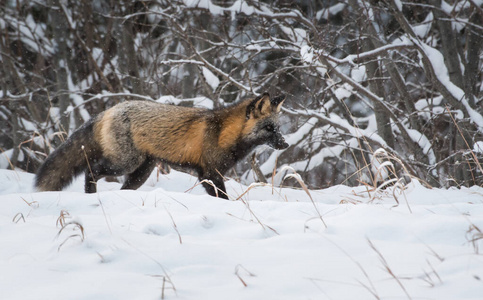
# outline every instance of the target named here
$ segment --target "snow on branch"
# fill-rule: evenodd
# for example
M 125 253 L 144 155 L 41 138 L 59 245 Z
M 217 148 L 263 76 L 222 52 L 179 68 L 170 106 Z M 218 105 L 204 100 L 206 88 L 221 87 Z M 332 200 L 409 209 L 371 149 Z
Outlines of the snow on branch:
M 481 132 L 483 132 L 483 116 L 475 110 L 470 106 L 463 90 L 454 84 L 450 79 L 448 70 L 444 62 L 444 58 L 440 51 L 420 41 L 420 48 L 431 64 L 431 65 L 435 79 L 439 81 L 452 96 L 454 99 L 459 100 L 462 105 L 463 113 L 468 116 L 472 122 L 476 124 Z
M 323 51 L 317 51 L 317 54 L 323 56 L 329 60 L 338 64 L 348 63 L 351 65 L 355 66 L 357 62 L 365 59 L 372 58 L 376 57 L 382 54 L 386 54 L 388 51 L 395 50 L 406 49 L 414 47 L 413 43 L 407 40 L 397 40 L 391 44 L 385 45 L 381 47 L 368 51 L 357 54 L 352 54 L 348 55 L 342 59 L 339 59 L 327 54 Z
M 421 41 L 414 31 L 412 27 L 402 13 L 400 5 L 397 0 L 391 0 L 390 2 L 396 19 L 406 33 L 407 38 L 416 46 L 420 55 L 422 63 L 426 72 L 434 82 L 436 87 L 446 100 L 458 109 L 462 110 L 463 114 L 478 126 L 480 132 L 483 132 L 483 116 L 470 106 L 462 89 L 458 87 L 450 80 L 448 70 L 444 62 L 444 58 L 441 52 Z
M 355 137 L 364 139 L 371 143 L 375 144 L 379 148 L 383 148 L 389 150 L 394 153 L 396 152 L 388 146 L 386 142 L 376 133 L 350 125 L 348 121 L 342 118 L 335 114 L 332 114 L 328 117 L 318 112 L 310 110 L 303 111 L 297 110 L 297 111 L 289 109 L 282 108 L 285 113 L 293 115 L 309 117 L 310 118 L 316 118 L 321 124 L 328 125 L 341 130 Z
M 196 60 L 178 59 L 180 60 L 171 59 L 169 60 L 165 60 L 157 62 L 160 64 L 170 65 L 187 64 L 191 64 L 203 66 L 204 64 L 203 62 Z

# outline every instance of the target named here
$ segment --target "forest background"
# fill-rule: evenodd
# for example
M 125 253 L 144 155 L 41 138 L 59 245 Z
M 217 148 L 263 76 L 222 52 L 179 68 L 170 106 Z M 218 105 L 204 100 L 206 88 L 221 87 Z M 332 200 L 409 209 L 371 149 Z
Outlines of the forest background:
M 263 147 L 227 175 L 245 181 L 264 180 L 288 165 L 303 177 L 303 181 L 311 188 L 323 188 L 336 184 L 358 185 L 362 183 L 373 184 L 384 180 L 388 183 L 401 183 L 414 176 L 435 187 L 483 185 L 483 78 L 482 74 L 483 20 L 482 0 L 443 1 L 439 0 L 402 2 L 395 0 L 371 1 L 216 1 L 204 0 L 116 1 L 6 0 L 0 7 L 0 148 L 3 158 L 0 168 L 20 168 L 33 173 L 49 153 L 87 119 L 126 99 L 145 99 L 182 105 L 216 108 L 265 92 L 275 95 L 286 94 L 287 100 L 281 116 L 281 127 L 290 145 L 288 149 L 272 152 Z M 389 174 L 381 174 L 381 164 L 386 167 Z

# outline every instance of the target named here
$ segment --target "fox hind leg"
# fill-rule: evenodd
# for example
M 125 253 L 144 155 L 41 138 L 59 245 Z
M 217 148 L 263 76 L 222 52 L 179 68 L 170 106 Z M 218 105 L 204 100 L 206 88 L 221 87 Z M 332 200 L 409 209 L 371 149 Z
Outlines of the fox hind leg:
M 98 161 L 90 165 L 85 172 L 85 193 L 95 193 L 97 190 L 97 181 L 102 178 L 106 176 L 116 176 L 123 175 L 123 169 L 116 167 L 106 159 L 104 157 Z
M 89 170 L 86 170 L 85 175 L 85 193 L 95 193 L 97 190 L 97 181 L 95 181 L 93 176 L 92 175 Z
M 139 188 L 148 178 L 156 165 L 156 160 L 151 157 L 147 157 L 145 161 L 135 170 L 132 173 L 128 174 L 126 180 L 121 188 L 122 189 L 132 189 L 134 190 Z

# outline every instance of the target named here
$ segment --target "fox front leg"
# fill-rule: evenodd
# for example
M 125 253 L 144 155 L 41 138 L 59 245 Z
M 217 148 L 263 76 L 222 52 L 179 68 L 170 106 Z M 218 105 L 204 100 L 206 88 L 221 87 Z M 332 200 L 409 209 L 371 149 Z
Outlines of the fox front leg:
M 199 180 L 201 181 L 203 186 L 209 195 L 216 197 L 222 198 L 228 200 L 228 195 L 227 195 L 225 186 L 223 178 L 217 171 L 212 171 L 214 172 L 200 172 L 199 176 Z M 207 182 L 207 181 L 211 181 L 212 182 Z

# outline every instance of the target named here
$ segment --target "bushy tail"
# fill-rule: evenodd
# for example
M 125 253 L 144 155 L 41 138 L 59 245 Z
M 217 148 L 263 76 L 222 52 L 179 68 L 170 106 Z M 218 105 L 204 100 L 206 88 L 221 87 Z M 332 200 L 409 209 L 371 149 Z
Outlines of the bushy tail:
M 71 183 L 74 178 L 88 168 L 88 161 L 96 159 L 101 156 L 101 148 L 94 139 L 94 127 L 95 119 L 91 119 L 77 130 L 61 145 L 52 153 L 50 154 L 38 170 L 36 175 L 35 186 L 39 191 L 59 191 Z

